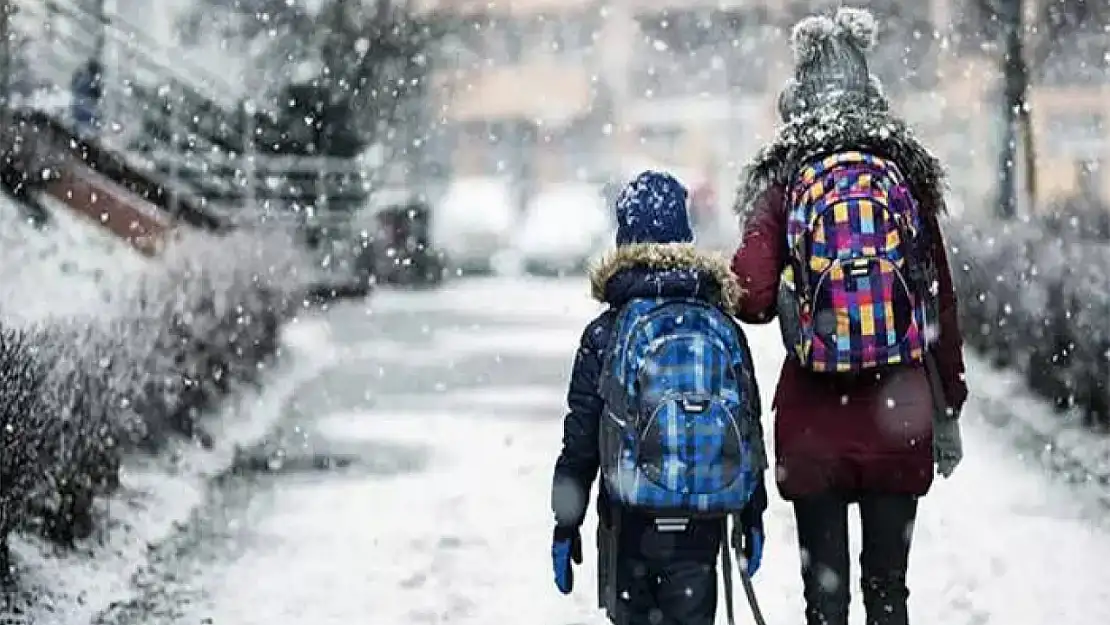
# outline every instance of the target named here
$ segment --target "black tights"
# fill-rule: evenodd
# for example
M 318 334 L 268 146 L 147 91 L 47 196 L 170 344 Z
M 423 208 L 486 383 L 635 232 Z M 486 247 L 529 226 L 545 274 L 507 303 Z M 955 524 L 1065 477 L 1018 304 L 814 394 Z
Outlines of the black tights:
M 848 508 L 851 502 L 858 502 L 862 522 L 861 583 L 867 625 L 908 625 L 906 576 L 913 525 L 917 508 L 917 497 L 905 495 L 866 495 L 851 498 L 837 494 L 823 494 L 796 499 L 794 504 L 802 566 L 807 625 L 848 625 L 850 565 L 848 529 Z

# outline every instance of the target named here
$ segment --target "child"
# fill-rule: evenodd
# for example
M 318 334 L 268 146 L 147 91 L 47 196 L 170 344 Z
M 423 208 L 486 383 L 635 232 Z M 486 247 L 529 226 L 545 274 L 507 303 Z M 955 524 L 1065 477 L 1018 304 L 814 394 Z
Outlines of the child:
M 617 201 L 617 249 L 591 274 L 593 296 L 610 307 L 584 329 L 570 381 L 562 450 L 554 471 L 552 505 L 556 521 L 552 550 L 556 586 L 565 594 L 573 590 L 573 563 L 582 563 L 580 532 L 594 476 L 602 472 L 598 498 L 599 603 L 616 625 L 711 625 L 717 608 L 716 557 L 721 553 L 729 589 L 726 518 L 734 516 L 732 540 L 751 575 L 759 568 L 763 543 L 762 514 L 767 504 L 762 472 L 766 466 L 757 390 L 744 335 L 732 318 L 741 293 L 725 261 L 696 251 L 686 206 L 687 190 L 669 174 L 644 172 L 622 191 Z

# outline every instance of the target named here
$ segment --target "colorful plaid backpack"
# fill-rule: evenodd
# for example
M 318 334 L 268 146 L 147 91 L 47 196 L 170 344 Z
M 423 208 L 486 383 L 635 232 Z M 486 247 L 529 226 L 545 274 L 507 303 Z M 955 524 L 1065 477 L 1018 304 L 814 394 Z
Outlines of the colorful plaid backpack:
M 897 166 L 890 161 L 854 150 L 831 154 L 802 167 L 789 194 L 788 259 L 780 281 L 779 304 L 780 324 L 788 353 L 813 372 L 852 373 L 884 366 L 922 362 L 933 333 L 935 272 L 929 259 L 928 235 L 917 204 Z
M 751 497 L 767 464 L 760 422 L 759 395 L 746 338 L 738 325 L 720 309 L 701 300 L 681 298 L 636 298 L 620 309 L 599 382 L 599 391 L 606 404 L 600 434 L 602 474 L 611 495 L 624 506 L 659 515 L 718 516 L 741 510 Z

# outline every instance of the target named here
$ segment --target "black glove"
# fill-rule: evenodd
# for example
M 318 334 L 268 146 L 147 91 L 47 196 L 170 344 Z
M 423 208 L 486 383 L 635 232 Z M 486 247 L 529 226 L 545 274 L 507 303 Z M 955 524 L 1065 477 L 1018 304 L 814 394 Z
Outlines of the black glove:
M 945 478 L 951 477 L 963 458 L 963 447 L 959 421 L 954 419 L 937 420 L 934 425 L 933 447 L 934 459 L 938 472 Z
M 563 527 L 557 526 L 554 531 L 552 545 L 552 561 L 556 586 L 562 594 L 568 594 L 572 591 L 574 578 L 571 562 L 578 564 L 582 564 L 582 557 L 581 540 L 579 530 L 573 527 Z

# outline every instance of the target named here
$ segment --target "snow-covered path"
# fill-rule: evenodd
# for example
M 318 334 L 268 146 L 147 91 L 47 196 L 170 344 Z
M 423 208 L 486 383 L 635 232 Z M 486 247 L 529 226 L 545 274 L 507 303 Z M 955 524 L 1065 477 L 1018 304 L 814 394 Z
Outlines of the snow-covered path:
M 284 623 L 406 625 L 416 623 L 585 625 L 606 622 L 595 610 L 592 515 L 585 535 L 587 555 L 575 594 L 566 599 L 554 590 L 549 569 L 548 487 L 551 465 L 559 448 L 565 379 L 581 328 L 595 310 L 582 280 L 516 281 L 493 279 L 453 284 L 438 292 L 376 294 L 365 304 L 340 306 L 329 315 L 332 342 L 346 344 L 341 362 L 299 391 L 286 419 L 303 429 L 309 447 L 362 461 L 343 471 L 281 474 L 255 482 L 241 507 L 229 513 L 209 556 L 198 562 L 185 555 L 172 583 L 188 589 L 160 620 L 149 612 L 140 622 L 236 625 Z M 1110 556 L 1110 532 L 1095 519 L 1106 512 L 1075 490 L 1049 477 L 981 419 L 973 401 L 965 425 L 967 459 L 952 481 L 939 481 L 922 507 L 911 565 L 912 614 L 916 623 L 1036 625 L 1050 623 L 1110 623 L 1110 589 L 1104 576 Z M 802 621 L 798 561 L 790 507 L 774 497 L 766 522 L 769 534 L 765 565 L 755 582 L 771 624 L 792 625 Z M 781 353 L 775 328 L 749 328 L 764 394 L 771 393 Z M 853 621 L 862 624 L 862 610 L 854 608 Z M 741 605 L 741 622 L 750 622 Z

